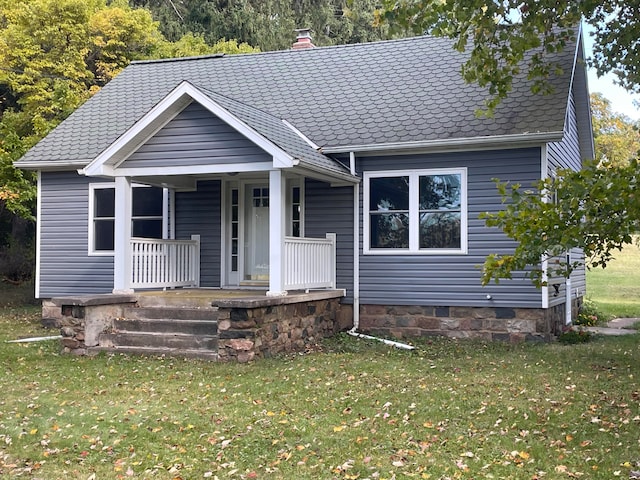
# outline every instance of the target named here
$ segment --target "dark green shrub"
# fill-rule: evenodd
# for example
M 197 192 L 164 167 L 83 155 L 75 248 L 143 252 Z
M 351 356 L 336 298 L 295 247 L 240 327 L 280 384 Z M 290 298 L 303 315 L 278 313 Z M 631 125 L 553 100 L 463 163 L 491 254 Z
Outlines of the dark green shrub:
M 573 344 L 586 343 L 592 340 L 593 334 L 590 332 L 581 328 L 570 327 L 562 332 L 557 339 L 559 343 L 566 344 Z

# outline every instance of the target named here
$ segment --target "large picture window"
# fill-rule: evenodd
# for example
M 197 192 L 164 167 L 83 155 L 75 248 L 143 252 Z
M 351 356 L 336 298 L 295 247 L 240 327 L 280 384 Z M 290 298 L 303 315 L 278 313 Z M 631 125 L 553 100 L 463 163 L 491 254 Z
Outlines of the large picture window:
M 368 172 L 364 173 L 365 185 L 364 197 L 365 203 L 365 253 L 397 253 L 401 254 L 432 253 L 467 253 L 466 169 L 439 170 Z
M 113 184 L 90 184 L 89 219 L 89 253 L 99 255 L 112 255 L 114 251 L 115 211 L 115 188 Z M 163 212 L 163 189 L 158 187 L 134 186 L 132 193 L 132 237 L 162 238 L 164 221 Z

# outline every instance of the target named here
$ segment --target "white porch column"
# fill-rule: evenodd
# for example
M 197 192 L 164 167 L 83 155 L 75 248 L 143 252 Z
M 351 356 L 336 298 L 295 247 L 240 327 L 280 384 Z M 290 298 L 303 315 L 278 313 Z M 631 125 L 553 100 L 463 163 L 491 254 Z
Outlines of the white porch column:
M 285 225 L 286 183 L 282 171 L 278 169 L 269 172 L 269 280 L 269 289 L 266 294 L 268 296 L 283 296 L 287 294 L 284 285 L 284 247 Z
M 131 283 L 132 271 L 130 247 L 132 216 L 132 183 L 130 178 L 126 177 L 115 177 L 115 209 L 114 232 L 114 284 L 113 293 L 120 294 L 134 293 L 130 287 Z

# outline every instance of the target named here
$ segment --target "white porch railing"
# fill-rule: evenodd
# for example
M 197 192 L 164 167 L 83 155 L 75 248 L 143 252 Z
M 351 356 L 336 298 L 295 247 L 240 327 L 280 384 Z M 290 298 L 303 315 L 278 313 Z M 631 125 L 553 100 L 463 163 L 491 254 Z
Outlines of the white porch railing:
M 132 273 L 131 288 L 165 288 L 190 286 L 195 287 L 199 286 L 200 268 L 200 240 L 199 235 L 193 235 L 190 240 L 175 240 L 136 238 L 132 238 L 130 243 L 131 249 Z
M 325 238 L 309 238 L 285 237 L 284 252 L 285 259 L 284 263 L 285 273 L 284 278 L 286 290 L 314 288 L 336 288 L 336 233 L 327 233 Z

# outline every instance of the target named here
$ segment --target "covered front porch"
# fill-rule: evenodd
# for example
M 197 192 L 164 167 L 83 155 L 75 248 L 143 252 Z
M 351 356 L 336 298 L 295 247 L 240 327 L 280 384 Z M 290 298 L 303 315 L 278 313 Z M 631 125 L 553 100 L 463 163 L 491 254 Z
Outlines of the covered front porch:
M 130 212 L 136 212 L 131 203 L 134 180 L 126 177 L 116 178 L 115 188 L 114 255 L 114 293 L 130 293 L 143 290 L 200 287 L 202 275 L 212 262 L 210 257 L 215 257 L 220 267 L 218 287 L 234 289 L 242 288 L 264 290 L 267 296 L 283 296 L 292 290 L 336 289 L 337 235 L 333 232 L 325 232 L 321 237 L 304 237 L 304 189 L 299 186 L 304 179 L 281 178 L 281 171 L 270 172 L 269 182 L 260 182 L 259 177 L 248 179 L 224 178 L 215 182 L 216 194 L 228 202 L 222 201 L 219 218 L 203 211 L 198 222 L 204 225 L 214 223 L 211 228 L 219 229 L 220 237 L 213 247 L 210 237 L 204 255 L 201 234 L 188 232 L 188 226 L 182 226 L 180 214 L 185 208 L 175 202 L 189 203 L 188 195 L 173 194 L 167 208 L 172 214 L 166 221 L 171 225 L 181 225 L 165 233 L 166 238 L 146 238 L 131 236 L 135 220 Z M 202 225 L 191 225 L 197 231 L 202 230 Z
M 113 293 L 128 294 L 141 290 L 185 287 L 264 288 L 269 297 L 285 296 L 291 290 L 336 289 L 337 237 L 329 219 L 310 235 L 305 233 L 305 183 L 311 180 L 333 187 L 350 186 L 360 181 L 349 168 L 321 153 L 319 148 L 287 122 L 184 81 L 79 173 L 88 177 L 113 181 L 112 210 L 104 214 L 94 207 L 90 221 L 90 254 L 113 254 Z M 143 190 L 140 185 L 162 190 L 162 212 L 137 207 L 136 198 Z M 163 225 L 152 231 L 150 225 L 161 216 Z M 111 241 L 98 242 L 105 231 Z M 96 184 L 90 192 L 101 192 L 102 187 Z

